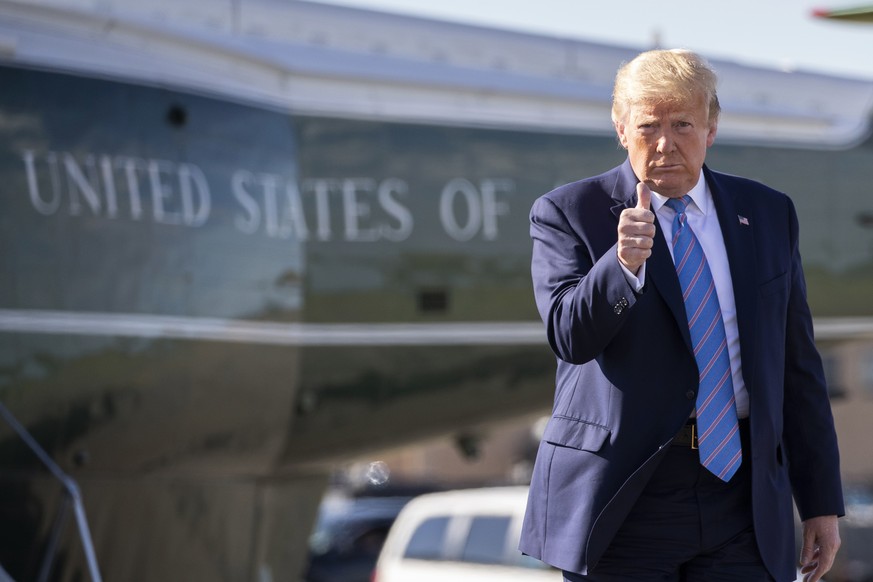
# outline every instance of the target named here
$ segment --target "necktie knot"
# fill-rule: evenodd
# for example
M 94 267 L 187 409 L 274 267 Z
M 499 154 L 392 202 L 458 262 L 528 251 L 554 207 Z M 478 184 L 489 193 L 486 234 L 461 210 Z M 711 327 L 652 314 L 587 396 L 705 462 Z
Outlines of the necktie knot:
M 691 203 L 691 198 L 687 195 L 680 198 L 670 198 L 664 203 L 678 214 L 684 213 L 687 207 Z

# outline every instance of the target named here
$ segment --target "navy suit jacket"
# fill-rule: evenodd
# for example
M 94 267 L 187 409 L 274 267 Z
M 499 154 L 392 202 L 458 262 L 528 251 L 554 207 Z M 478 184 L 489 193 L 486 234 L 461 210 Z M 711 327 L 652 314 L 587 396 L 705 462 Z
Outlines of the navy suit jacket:
M 635 206 L 637 179 L 628 161 L 607 173 L 561 187 L 537 199 L 531 211 L 532 271 L 536 302 L 557 360 L 556 389 L 553 413 L 542 438 L 533 474 L 520 545 L 521 551 L 564 570 L 585 574 L 596 564 L 675 436 L 695 407 L 698 378 L 678 278 L 659 224 L 651 257 L 647 261 L 645 287 L 639 294 L 629 285 L 617 258 L 617 224 L 622 210 Z M 711 191 L 727 251 L 737 311 L 743 376 L 750 398 L 751 460 L 753 517 L 760 553 L 776 580 L 795 580 L 793 496 L 802 518 L 844 514 L 836 436 L 820 357 L 816 350 L 798 246 L 798 220 L 790 198 L 757 182 L 702 168 Z

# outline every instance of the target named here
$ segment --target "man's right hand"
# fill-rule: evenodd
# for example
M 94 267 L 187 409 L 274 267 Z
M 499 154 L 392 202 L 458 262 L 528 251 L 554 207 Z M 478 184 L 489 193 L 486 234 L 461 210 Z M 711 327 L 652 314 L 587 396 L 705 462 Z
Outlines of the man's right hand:
M 618 259 L 634 275 L 638 274 L 640 268 L 650 255 L 654 244 L 655 228 L 655 214 L 650 210 L 651 198 L 651 189 L 641 181 L 637 186 L 637 193 L 638 201 L 636 207 L 625 209 L 621 214 L 618 227 Z

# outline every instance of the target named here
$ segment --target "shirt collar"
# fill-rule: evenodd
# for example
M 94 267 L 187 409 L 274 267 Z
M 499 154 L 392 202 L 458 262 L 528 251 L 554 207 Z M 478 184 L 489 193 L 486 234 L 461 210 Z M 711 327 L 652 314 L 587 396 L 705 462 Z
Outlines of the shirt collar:
M 687 194 L 693 201 L 693 205 L 688 206 L 696 206 L 703 216 L 707 216 L 712 206 L 712 197 L 705 179 L 704 179 L 702 171 L 696 184 Z M 652 201 L 651 199 L 652 209 L 656 214 L 664 206 L 668 198 L 653 191 Z

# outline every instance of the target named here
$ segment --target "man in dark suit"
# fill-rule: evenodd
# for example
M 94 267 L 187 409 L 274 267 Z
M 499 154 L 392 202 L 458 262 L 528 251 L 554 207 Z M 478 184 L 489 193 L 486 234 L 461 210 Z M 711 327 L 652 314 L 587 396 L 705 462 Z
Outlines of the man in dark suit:
M 554 410 L 538 452 L 519 549 L 563 570 L 566 581 L 790 581 L 795 579 L 792 494 L 802 520 L 801 566 L 807 580 L 814 582 L 830 569 L 840 543 L 837 521 L 843 510 L 837 443 L 821 362 L 815 346 L 798 246 L 798 223 L 793 205 L 787 196 L 752 180 L 715 172 L 704 165 L 705 153 L 715 140 L 719 112 L 715 75 L 703 59 L 687 50 L 645 52 L 618 70 L 613 101 L 613 123 L 629 160 L 605 174 L 560 187 L 537 200 L 531 211 L 532 271 L 537 305 L 558 361 Z

